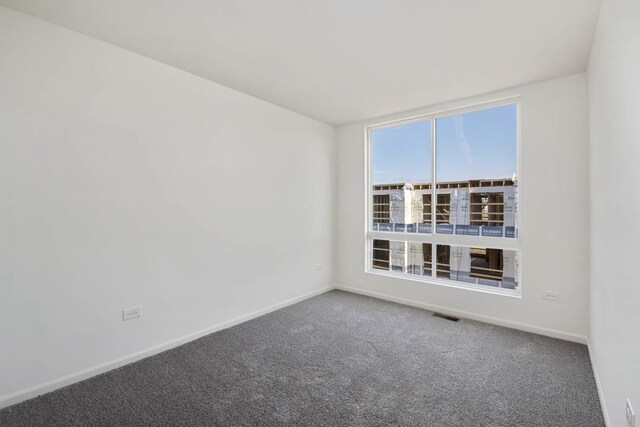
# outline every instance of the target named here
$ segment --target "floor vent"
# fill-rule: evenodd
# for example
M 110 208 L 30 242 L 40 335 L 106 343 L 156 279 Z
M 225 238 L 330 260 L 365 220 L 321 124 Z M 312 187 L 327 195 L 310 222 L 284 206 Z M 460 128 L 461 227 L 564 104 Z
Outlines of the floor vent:
M 436 317 L 451 321 L 456 322 L 460 321 L 460 318 L 459 318 L 452 316 L 447 315 L 442 313 L 436 313 L 438 312 L 432 314 L 434 315 L 432 316 Z

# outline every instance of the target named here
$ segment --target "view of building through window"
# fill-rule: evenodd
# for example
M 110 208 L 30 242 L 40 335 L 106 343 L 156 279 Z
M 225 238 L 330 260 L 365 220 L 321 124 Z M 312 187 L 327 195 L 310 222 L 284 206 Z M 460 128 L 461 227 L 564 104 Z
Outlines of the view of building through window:
M 424 276 L 517 290 L 518 251 L 511 246 L 500 249 L 500 242 L 517 238 L 518 181 L 517 170 L 517 103 L 423 120 L 370 130 L 370 234 L 371 266 L 373 270 L 384 270 L 401 274 Z M 447 240 L 447 236 L 465 236 L 468 241 Z M 433 232 L 441 238 L 433 242 Z M 401 238 L 412 233 L 412 239 Z

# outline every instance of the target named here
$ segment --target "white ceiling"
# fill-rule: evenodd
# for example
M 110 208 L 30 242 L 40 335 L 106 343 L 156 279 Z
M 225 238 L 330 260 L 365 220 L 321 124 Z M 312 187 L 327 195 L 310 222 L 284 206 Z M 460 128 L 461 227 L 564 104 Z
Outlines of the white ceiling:
M 336 125 L 384 115 L 528 83 L 585 71 L 601 0 L 192 0 L 0 0 L 1 4 L 122 47 L 308 116 Z

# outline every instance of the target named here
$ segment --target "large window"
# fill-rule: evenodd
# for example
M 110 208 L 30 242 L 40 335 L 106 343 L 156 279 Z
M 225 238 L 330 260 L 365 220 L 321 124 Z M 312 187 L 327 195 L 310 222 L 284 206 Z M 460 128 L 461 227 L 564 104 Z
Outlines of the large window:
M 476 288 L 511 294 L 519 294 L 518 266 L 519 262 L 518 213 L 518 104 L 512 101 L 477 108 L 432 115 L 368 127 L 368 142 L 367 270 L 441 284 Z

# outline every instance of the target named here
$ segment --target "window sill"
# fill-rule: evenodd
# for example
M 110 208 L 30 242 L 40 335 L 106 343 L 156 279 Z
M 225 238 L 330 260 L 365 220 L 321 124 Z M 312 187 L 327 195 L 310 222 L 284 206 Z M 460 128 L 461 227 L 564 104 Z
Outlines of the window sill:
M 411 281 L 434 285 L 443 286 L 449 288 L 455 288 L 508 297 L 521 299 L 522 297 L 520 288 L 516 290 L 490 287 L 491 286 L 457 282 L 451 280 L 435 278 L 430 276 L 426 276 L 410 275 L 395 273 L 388 271 L 369 268 L 370 269 L 365 269 L 365 273 Z

